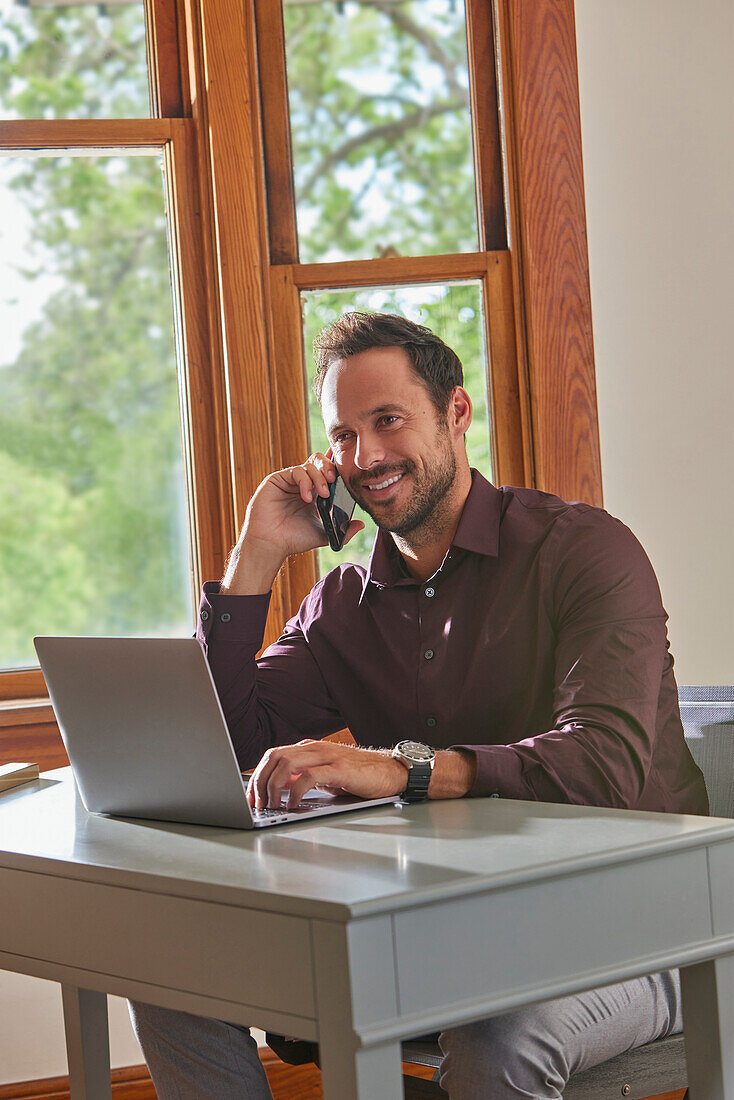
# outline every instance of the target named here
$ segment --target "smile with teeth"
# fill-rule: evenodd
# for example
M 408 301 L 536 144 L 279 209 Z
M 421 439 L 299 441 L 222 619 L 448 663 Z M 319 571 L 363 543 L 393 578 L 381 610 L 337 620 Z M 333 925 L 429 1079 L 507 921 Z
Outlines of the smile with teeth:
M 377 484 L 371 485 L 368 484 L 364 486 L 370 491 L 375 491 L 382 490 L 395 483 L 403 477 L 402 473 L 397 475 Z

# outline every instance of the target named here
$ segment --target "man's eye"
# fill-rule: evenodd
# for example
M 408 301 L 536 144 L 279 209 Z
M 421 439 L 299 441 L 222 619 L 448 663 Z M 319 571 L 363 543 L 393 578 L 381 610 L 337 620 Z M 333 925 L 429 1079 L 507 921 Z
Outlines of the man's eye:
M 396 416 L 392 415 L 385 415 L 381 420 L 382 423 L 389 426 L 400 418 Z

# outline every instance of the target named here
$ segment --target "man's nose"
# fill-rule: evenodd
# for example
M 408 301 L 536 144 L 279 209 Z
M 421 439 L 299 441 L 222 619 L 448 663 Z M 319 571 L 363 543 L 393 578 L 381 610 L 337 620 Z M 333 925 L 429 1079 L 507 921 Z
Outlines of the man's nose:
M 356 444 L 354 460 L 357 467 L 361 469 L 366 470 L 377 463 L 384 460 L 384 448 L 378 436 L 374 432 L 358 433 Z

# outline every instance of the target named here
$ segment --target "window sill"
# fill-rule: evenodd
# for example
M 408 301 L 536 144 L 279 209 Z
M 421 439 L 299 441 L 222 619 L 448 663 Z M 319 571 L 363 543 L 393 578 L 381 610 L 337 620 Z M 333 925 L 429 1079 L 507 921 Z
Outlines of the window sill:
M 4 701 L 0 701 L 0 729 L 10 727 L 32 725 L 55 724 L 55 716 L 48 698 L 38 697 L 36 698 Z

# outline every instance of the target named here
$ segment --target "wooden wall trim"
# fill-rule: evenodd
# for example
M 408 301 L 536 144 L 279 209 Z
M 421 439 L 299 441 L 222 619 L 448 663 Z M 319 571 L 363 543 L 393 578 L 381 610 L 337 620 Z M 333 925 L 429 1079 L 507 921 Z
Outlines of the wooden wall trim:
M 532 455 L 535 485 L 543 490 L 596 505 L 603 503 L 591 317 L 574 12 L 573 0 L 496 0 L 496 22 L 502 66 L 503 106 L 511 247 L 515 261 L 517 302 L 532 417 Z

